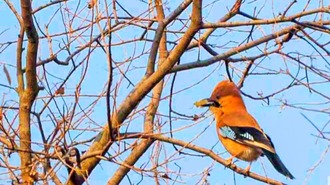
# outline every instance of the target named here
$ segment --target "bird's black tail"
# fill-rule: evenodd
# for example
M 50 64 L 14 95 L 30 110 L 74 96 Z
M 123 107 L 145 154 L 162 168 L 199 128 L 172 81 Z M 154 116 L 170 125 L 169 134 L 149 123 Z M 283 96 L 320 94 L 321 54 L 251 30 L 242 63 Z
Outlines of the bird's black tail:
M 263 149 L 263 152 L 267 157 L 277 171 L 282 174 L 291 179 L 294 179 L 293 175 L 292 175 L 282 162 L 279 157 L 276 153 L 273 153 L 267 150 Z

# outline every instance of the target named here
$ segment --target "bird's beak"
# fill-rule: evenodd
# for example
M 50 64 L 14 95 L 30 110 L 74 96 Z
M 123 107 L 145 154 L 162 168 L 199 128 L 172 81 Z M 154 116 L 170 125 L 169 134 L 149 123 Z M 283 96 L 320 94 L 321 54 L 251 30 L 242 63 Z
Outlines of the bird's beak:
M 211 98 L 205 98 L 207 99 L 203 99 L 194 103 L 195 106 L 198 107 L 209 107 L 213 106 L 216 107 L 220 107 L 220 103 L 219 105 L 218 101 L 210 99 Z

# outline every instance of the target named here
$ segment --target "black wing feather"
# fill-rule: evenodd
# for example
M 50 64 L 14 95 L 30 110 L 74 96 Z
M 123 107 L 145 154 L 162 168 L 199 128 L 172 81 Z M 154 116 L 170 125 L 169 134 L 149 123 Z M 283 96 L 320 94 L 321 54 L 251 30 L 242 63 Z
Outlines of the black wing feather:
M 273 144 L 270 139 L 267 135 L 254 128 L 250 127 L 233 127 L 225 126 L 220 128 L 221 132 L 222 135 L 231 139 L 236 140 L 247 140 L 259 142 L 273 147 Z

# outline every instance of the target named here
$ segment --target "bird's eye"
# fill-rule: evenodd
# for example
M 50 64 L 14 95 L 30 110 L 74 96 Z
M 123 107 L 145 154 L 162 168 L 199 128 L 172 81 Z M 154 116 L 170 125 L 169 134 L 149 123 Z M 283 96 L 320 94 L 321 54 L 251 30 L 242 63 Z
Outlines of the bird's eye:
M 218 99 L 220 99 L 220 96 L 218 95 L 215 97 Z

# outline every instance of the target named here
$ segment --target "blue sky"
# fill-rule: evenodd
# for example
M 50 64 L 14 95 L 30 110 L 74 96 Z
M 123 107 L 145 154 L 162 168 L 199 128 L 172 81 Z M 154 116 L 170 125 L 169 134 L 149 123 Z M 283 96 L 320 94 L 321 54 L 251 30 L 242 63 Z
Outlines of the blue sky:
M 313 104 L 328 101 L 315 93 L 310 93 L 306 87 L 297 86 L 274 96 L 269 99 L 269 103 L 244 97 L 245 102 L 249 111 L 256 119 L 264 130 L 271 138 L 282 161 L 296 178 L 295 180 L 288 180 L 274 169 L 266 158 L 262 158 L 252 164 L 251 171 L 291 184 L 326 184 L 330 174 L 327 165 L 330 161 L 330 157 L 326 151 L 330 141 L 315 138 L 318 133 L 316 129 L 303 117 L 301 113 L 305 114 L 313 123 L 321 128 L 330 120 L 328 114 L 309 112 L 284 106 L 282 101 L 292 104 L 298 103 Z M 166 165 L 167 169 L 159 166 L 158 171 L 167 172 L 173 180 L 180 169 L 182 176 L 177 179 L 184 184 L 197 184 L 204 170 L 210 169 L 210 176 L 206 178 L 210 184 L 235 184 L 234 177 L 237 184 L 264 184 L 251 179 L 238 175 L 207 157 L 196 157 L 177 154 L 171 145 L 163 143 L 160 155 L 159 162 L 169 159 L 174 160 Z M 207 67 L 195 69 L 178 73 L 173 92 L 178 92 L 173 97 L 173 109 L 185 115 L 203 114 L 206 110 L 195 108 L 192 104 L 202 98 L 209 97 L 215 85 L 220 81 L 226 79 L 226 74 L 224 65 L 217 63 Z M 224 158 L 229 158 L 228 154 L 218 141 L 213 120 L 208 111 L 205 118 L 196 122 L 189 120 L 173 120 L 174 137 L 188 142 L 197 137 L 192 143 L 200 146 L 211 149 Z M 150 43 L 139 42 L 112 47 L 114 61 L 119 62 L 121 70 L 130 69 L 126 76 L 136 85 L 143 76 L 148 55 L 143 55 L 134 59 L 130 66 L 126 63 L 120 63 L 134 54 L 149 50 Z M 91 54 L 87 75 L 82 85 L 81 94 L 90 95 L 99 95 L 104 88 L 107 81 L 108 69 L 104 52 L 99 47 Z M 259 92 L 266 95 L 279 90 L 291 83 L 292 78 L 282 72 L 280 75 L 248 76 L 241 91 L 257 97 Z M 81 141 L 95 136 L 106 121 L 105 99 L 101 98 L 89 114 L 89 118 L 83 118 L 80 123 L 78 117 L 74 119 L 80 129 L 93 128 L 97 131 L 85 132 L 81 135 L 81 131 L 72 129 L 67 137 L 68 142 Z M 229 29 L 218 29 L 209 40 L 219 54 L 235 46 L 246 37 L 250 27 L 240 27 Z M 265 0 L 265 1 L 245 1 L 241 10 L 247 13 L 253 12 L 255 6 L 260 18 L 271 18 L 275 17 L 287 7 L 290 2 L 285 2 Z M 326 62 L 307 44 L 295 36 L 292 41 L 284 46 L 283 52 L 297 52 L 316 56 L 313 61 L 306 57 L 301 59 L 308 64 L 312 64 L 321 68 L 327 66 Z M 0 2 L 1 14 L 6 16 L 0 27 L 0 32 L 5 31 L 0 37 L 0 43 L 17 39 L 19 25 L 4 2 Z M 289 69 L 292 74 L 299 73 L 297 78 L 302 78 L 306 75 L 303 70 L 298 70 L 297 64 L 282 57 L 274 55 L 264 59 L 259 66 L 278 71 Z M 72 68 L 72 65 L 66 66 L 61 66 L 51 63 L 46 65 L 47 77 L 51 85 L 51 90 L 53 93 Z M 212 1 L 203 1 L 206 9 L 203 9 L 204 21 L 209 22 L 218 20 L 227 10 L 231 6 L 231 2 L 220 0 L 213 5 L 205 6 Z M 89 180 L 90 184 L 105 183 L 119 165 L 107 162 L 101 162 L 91 175 Z M 6 66 L 12 76 L 12 87 L 16 87 L 15 70 L 15 44 L 0 54 L 0 67 Z M 116 68 L 114 72 L 114 82 L 118 84 L 117 105 L 124 100 L 128 93 L 133 89 Z M 128 27 L 115 33 L 113 37 L 113 42 L 118 43 L 125 40 L 139 37 L 144 30 L 135 27 Z M 172 75 L 168 75 L 165 79 L 165 87 L 159 109 L 160 114 L 168 115 L 169 91 Z M 207 52 L 194 49 L 185 53 L 181 59 L 181 64 L 211 57 Z M 76 71 L 65 85 L 66 95 L 73 95 L 86 63 Z M 274 26 L 258 26 L 253 34 L 254 40 L 291 24 L 285 23 Z M 134 120 L 125 122 L 122 130 L 139 131 L 143 128 L 143 112 L 134 116 Z M 55 6 L 49 9 L 41 11 L 36 15 L 36 19 L 40 22 L 39 26 L 43 29 L 59 6 Z M 135 16 L 145 11 L 148 6 L 142 2 L 138 1 L 133 3 L 119 2 Z M 18 100 L 15 91 L 0 86 L 0 94 L 5 100 L 6 105 L 18 105 L 7 100 Z M 81 6 L 82 12 L 72 26 L 76 27 L 87 22 L 92 18 L 83 1 Z M 50 33 L 55 33 L 63 31 L 63 26 L 60 15 L 56 14 L 49 28 Z M 72 106 L 75 99 L 70 96 L 63 98 L 55 98 L 59 107 Z M 238 54 L 234 57 L 259 55 L 266 45 L 262 45 L 257 48 Z M 288 16 L 304 10 L 307 1 L 299 1 L 288 12 Z M 41 40 L 39 51 L 39 57 L 43 59 L 49 56 L 46 40 Z M 157 124 L 166 124 L 162 128 L 162 132 L 169 132 L 168 117 L 159 115 L 156 120 Z M 149 157 L 153 151 L 153 146 L 135 166 L 139 167 L 146 164 L 151 165 Z M 83 33 L 86 37 L 75 42 L 70 47 L 72 51 L 87 42 L 90 31 Z M 89 97 L 80 97 L 81 109 L 86 109 L 96 99 Z M 50 112 L 47 109 L 43 121 L 47 134 L 51 133 L 53 127 L 46 115 Z M 129 174 L 130 180 L 136 184 L 141 180 L 141 175 L 131 170 Z M 166 2 L 167 8 L 166 15 L 176 7 L 181 1 Z M 327 83 L 313 86 L 325 94 L 329 95 Z M 54 50 L 58 50 L 58 45 L 63 45 L 62 41 L 63 37 L 55 37 L 53 41 Z M 41 141 L 36 125 L 32 124 L 34 141 Z M 330 37 L 313 32 L 314 37 L 319 38 L 319 42 L 326 42 Z M 310 73 L 309 78 L 310 82 L 317 82 L 324 79 Z M 325 105 L 301 105 L 308 108 L 321 109 L 329 108 Z M 320 6 L 319 2 L 314 1 L 307 6 L 307 11 Z M 168 34 L 168 40 L 174 41 L 180 38 L 181 34 Z M 137 110 L 143 109 L 151 99 L 147 97 L 140 104 Z M 153 178 L 145 176 L 141 184 L 153 184 Z M 110 149 L 110 153 L 114 155 L 117 150 L 125 145 L 121 143 L 119 146 L 115 145 Z M 87 55 L 86 51 L 74 58 L 78 63 Z M 246 63 L 233 64 L 237 71 L 245 68 Z M 176 22 L 169 29 L 177 30 L 182 27 L 182 23 Z M 39 111 L 43 103 L 41 98 L 36 102 L 35 110 Z M 7 84 L 5 75 L 0 72 L 0 84 Z M 66 169 L 62 166 L 60 170 L 61 178 L 66 179 Z M 76 2 L 70 0 L 67 5 L 74 12 Z M 34 8 L 49 1 L 34 1 Z M 244 168 L 249 164 L 238 160 L 237 165 Z M 60 111 L 55 108 L 53 101 L 50 105 L 58 117 Z M 67 52 L 62 52 L 57 56 L 64 60 L 67 56 Z M 124 160 L 129 151 L 117 158 L 118 162 Z M 79 145 L 78 148 L 82 151 L 87 149 L 89 145 Z M 10 157 L 13 163 L 17 162 L 17 154 Z M 321 158 L 322 162 L 310 173 L 309 170 L 315 166 Z M 47 91 L 39 92 L 40 97 L 49 95 Z M 234 21 L 242 21 L 247 19 L 238 16 Z M 161 180 L 162 184 L 172 184 L 172 181 Z M 252 72 L 266 72 L 261 68 L 257 68 Z M 44 76 L 41 66 L 38 70 L 40 76 Z M 98 35 L 98 30 L 95 25 L 93 35 Z M 122 184 L 129 184 L 129 179 L 125 178 Z M 150 32 L 147 36 L 151 40 L 154 34 Z M 120 17 L 125 15 L 123 11 L 118 11 Z M 235 76 L 233 80 L 238 83 L 239 78 Z M 175 46 L 168 44 L 169 50 Z M 186 18 L 190 12 L 183 13 Z M 314 20 L 312 16 L 304 19 Z M 13 2 L 19 11 L 17 2 Z M 15 113 L 9 113 L 12 119 Z M 271 41 L 269 47 L 275 44 Z M 43 78 L 41 84 L 46 84 Z M 39 147 L 34 144 L 35 150 Z M 188 150 L 184 152 L 195 153 Z M 328 61 L 330 56 L 325 56 Z M 330 130 L 325 126 L 325 131 Z

